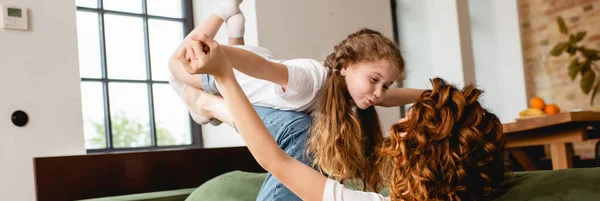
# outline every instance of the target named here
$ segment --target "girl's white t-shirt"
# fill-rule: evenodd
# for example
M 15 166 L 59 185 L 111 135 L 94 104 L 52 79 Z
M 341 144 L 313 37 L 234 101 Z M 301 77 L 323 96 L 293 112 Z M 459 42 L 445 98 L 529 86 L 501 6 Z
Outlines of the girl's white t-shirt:
M 372 192 L 367 192 L 349 189 L 337 181 L 332 179 L 328 178 L 324 190 L 323 201 L 390 201 L 389 197 L 384 197 L 383 195 Z
M 234 73 L 242 89 L 248 98 L 251 104 L 283 110 L 291 110 L 301 112 L 312 112 L 316 107 L 317 95 L 325 83 L 327 78 L 327 68 L 324 67 L 323 63 L 313 59 L 304 59 L 276 60 L 271 52 L 267 49 L 261 47 L 251 46 L 235 46 L 233 47 L 244 49 L 263 57 L 269 61 L 283 64 L 288 67 L 288 86 L 284 92 L 282 87 L 274 83 L 265 80 L 259 79 L 249 76 L 234 69 Z

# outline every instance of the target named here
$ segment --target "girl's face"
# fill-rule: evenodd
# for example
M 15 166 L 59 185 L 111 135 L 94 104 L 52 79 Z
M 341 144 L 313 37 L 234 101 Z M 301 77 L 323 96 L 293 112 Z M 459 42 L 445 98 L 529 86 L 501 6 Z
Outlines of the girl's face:
M 398 77 L 400 72 L 393 66 L 389 60 L 383 59 L 372 62 L 367 62 L 367 61 L 351 64 L 347 66 L 340 71 L 341 75 L 345 77 L 349 93 L 357 107 L 361 109 L 366 109 L 369 107 L 382 101 L 387 90 L 396 80 Z

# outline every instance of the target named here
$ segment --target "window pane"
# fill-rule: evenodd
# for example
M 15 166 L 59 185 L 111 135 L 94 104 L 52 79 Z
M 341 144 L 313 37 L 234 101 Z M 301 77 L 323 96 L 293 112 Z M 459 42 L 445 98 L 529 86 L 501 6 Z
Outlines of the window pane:
M 153 15 L 169 17 L 180 18 L 183 16 L 183 11 L 181 3 L 182 3 L 182 0 L 147 0 L 147 6 L 148 14 Z
M 98 14 L 90 12 L 77 11 L 77 24 L 78 42 L 79 60 L 80 72 L 80 76 L 86 78 L 101 78 L 101 63 L 100 50 L 99 31 Z
M 98 3 L 97 0 L 76 0 L 76 4 L 77 6 L 93 8 L 97 8 L 98 6 L 97 7 Z
M 108 77 L 112 79 L 137 79 L 141 80 L 146 79 L 146 70 L 145 51 L 143 29 L 143 22 L 142 18 L 136 17 L 130 17 L 106 14 L 105 17 L 105 28 Z
M 147 86 L 146 84 L 128 83 L 109 83 L 109 92 L 112 131 L 113 143 L 113 147 L 117 148 L 150 146 L 151 143 L 150 134 Z
M 166 84 L 157 84 L 153 85 L 155 117 L 157 136 L 157 143 L 159 146 L 178 145 L 182 145 L 191 144 L 190 120 L 186 106 L 183 103 L 178 97 L 172 88 Z
M 82 111 L 84 123 L 84 127 L 85 145 L 86 149 L 95 149 L 106 148 L 105 120 L 104 110 L 103 103 L 103 98 L 102 83 L 98 82 L 81 82 L 82 106 Z
M 148 21 L 151 60 L 152 68 L 152 80 L 168 80 L 170 73 L 168 69 L 168 62 L 169 58 L 183 39 L 183 23 L 163 20 L 151 20 Z
M 136 13 L 142 13 L 142 1 L 140 0 L 103 0 L 103 8 L 107 10 L 111 10 L 118 11 Z

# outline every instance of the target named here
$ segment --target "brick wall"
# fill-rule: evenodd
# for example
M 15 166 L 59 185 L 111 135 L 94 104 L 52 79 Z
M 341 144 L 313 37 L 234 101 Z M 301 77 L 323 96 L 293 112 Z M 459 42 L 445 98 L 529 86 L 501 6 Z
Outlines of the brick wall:
M 593 108 L 590 104 L 590 96 L 583 94 L 579 86 L 580 75 L 573 82 L 568 75 L 569 55 L 564 53 L 559 57 L 550 57 L 549 52 L 557 42 L 569 40 L 567 36 L 560 33 L 556 21 L 558 16 L 563 16 L 570 32 L 587 31 L 585 39 L 579 44 L 589 48 L 600 49 L 600 0 L 519 0 L 519 11 L 522 41 L 523 54 L 526 82 L 526 90 L 528 99 L 534 96 L 543 97 L 547 102 L 558 104 L 563 111 L 578 109 L 589 110 L 587 109 L 600 110 L 600 95 L 597 95 Z M 593 156 L 593 141 L 574 145 L 576 154 L 584 158 L 589 158 Z M 595 64 L 600 66 L 600 61 Z

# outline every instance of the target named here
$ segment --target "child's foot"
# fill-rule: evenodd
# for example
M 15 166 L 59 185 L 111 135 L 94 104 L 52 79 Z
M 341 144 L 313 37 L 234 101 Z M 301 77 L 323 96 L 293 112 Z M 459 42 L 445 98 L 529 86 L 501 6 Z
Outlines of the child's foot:
M 197 103 L 199 98 L 200 99 L 205 94 L 207 94 L 204 90 L 191 87 L 187 87 L 185 91 L 185 100 L 189 108 L 190 113 L 195 122 L 201 125 L 204 125 L 210 123 L 213 118 L 208 111 L 209 110 L 204 109 L 207 107 L 201 107 Z
M 240 2 L 241 4 L 241 0 L 222 0 L 220 4 L 217 7 L 214 12 L 214 14 L 218 16 L 225 21 L 230 17 L 240 12 L 239 7 Z
M 196 100 L 192 97 L 194 94 L 189 92 L 194 92 L 193 87 L 189 87 L 189 90 L 187 86 L 187 85 L 177 80 L 173 77 L 171 76 L 169 83 L 179 97 L 186 102 L 186 98 L 193 98 L 189 100 Z M 195 101 L 189 101 L 193 103 L 194 103 L 194 105 L 189 104 L 185 104 L 187 109 L 190 114 L 190 115 L 195 122 L 201 125 L 204 125 L 210 122 L 210 118 L 206 114 L 200 113 L 202 114 L 197 114 L 189 107 L 193 107 L 195 108 Z
M 227 29 L 229 38 L 241 38 L 244 36 L 245 30 L 245 18 L 242 12 L 240 10 L 240 12 L 228 18 L 226 22 Z
M 206 91 L 198 91 L 198 97 L 194 100 L 196 100 L 195 104 L 198 110 L 206 111 L 211 118 L 209 122 L 210 124 L 214 126 L 218 126 L 223 122 L 218 119 L 212 117 L 215 117 L 205 108 L 216 108 L 211 104 L 218 100 L 216 99 L 220 98 L 219 96 L 205 92 Z

